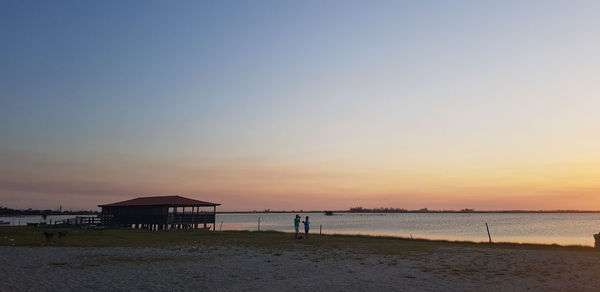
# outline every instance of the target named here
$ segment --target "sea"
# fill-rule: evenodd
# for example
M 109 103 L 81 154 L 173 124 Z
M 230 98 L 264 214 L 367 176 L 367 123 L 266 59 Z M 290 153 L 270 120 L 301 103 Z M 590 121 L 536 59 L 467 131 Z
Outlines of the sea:
M 297 214 L 304 220 L 307 215 L 309 217 L 311 233 L 335 234 L 349 234 L 431 239 L 484 242 L 489 242 L 486 222 L 492 242 L 533 243 L 594 246 L 593 234 L 600 233 L 600 213 L 334 213 L 331 217 L 321 213 L 221 213 L 216 218 L 216 230 L 269 230 L 293 232 L 293 218 Z M 43 222 L 42 216 L 23 216 L 19 217 L 0 217 L 0 221 L 10 222 L 10 225 L 22 225 Z M 74 217 L 75 216 L 47 216 L 47 223 Z

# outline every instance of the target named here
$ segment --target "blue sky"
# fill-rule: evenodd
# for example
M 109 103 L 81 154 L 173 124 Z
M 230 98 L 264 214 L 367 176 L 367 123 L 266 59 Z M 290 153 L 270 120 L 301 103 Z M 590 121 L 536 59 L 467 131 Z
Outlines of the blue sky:
M 333 1 L 51 1 L 1 1 L 0 6 L 0 152 L 5 163 L 0 172 L 7 204 L 26 205 L 45 195 L 43 190 L 26 187 L 40 182 L 64 185 L 58 189 L 78 201 L 77 181 L 95 182 L 108 189 L 90 201 L 101 201 L 149 192 L 140 174 L 146 163 L 200 167 L 213 174 L 234 170 L 228 181 L 244 181 L 247 172 L 257 172 L 276 166 L 275 176 L 292 169 L 320 169 L 341 179 L 320 181 L 320 172 L 278 191 L 277 184 L 265 192 L 261 186 L 273 184 L 270 171 L 258 180 L 223 188 L 224 181 L 209 178 L 196 184 L 159 178 L 156 193 L 218 193 L 217 199 L 245 197 L 247 188 L 263 198 L 257 209 L 281 198 L 310 194 L 335 201 L 340 195 L 326 195 L 332 187 L 357 178 L 346 176 L 348 171 L 369 177 L 386 173 L 386 182 L 368 180 L 351 188 L 354 194 L 386 199 L 348 201 L 348 205 L 406 204 L 406 193 L 424 193 L 428 203 L 454 207 L 448 194 L 430 186 L 429 180 L 405 190 L 402 183 L 410 169 L 420 169 L 415 176 L 437 179 L 439 175 L 477 169 L 522 169 L 522 165 L 597 163 L 598 156 L 599 58 L 600 21 L 596 14 L 600 5 L 594 1 Z M 78 162 L 98 172 L 77 178 L 67 175 Z M 128 179 L 116 180 L 103 174 L 128 167 Z M 46 160 L 52 160 L 65 175 L 50 173 Z M 300 176 L 293 172 L 283 176 L 294 182 Z M 125 184 L 124 191 L 112 192 L 112 186 Z M 294 204 L 276 203 L 273 207 L 292 208 Z M 187 178 L 188 169 L 174 171 Z M 159 167 L 148 175 L 162 175 Z M 584 186 L 595 190 L 596 184 Z

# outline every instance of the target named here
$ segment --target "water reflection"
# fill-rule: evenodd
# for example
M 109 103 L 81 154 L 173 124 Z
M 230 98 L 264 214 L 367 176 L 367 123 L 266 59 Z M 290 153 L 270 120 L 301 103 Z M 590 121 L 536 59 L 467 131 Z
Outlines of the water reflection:
M 541 213 L 514 214 L 500 213 L 443 214 L 431 213 L 361 214 L 337 214 L 333 216 L 326 216 L 321 213 L 298 213 L 302 216 L 310 216 L 312 224 L 312 232 L 319 232 L 319 226 L 323 226 L 323 233 L 334 234 L 349 234 L 382 235 L 434 239 L 459 240 L 482 242 L 488 241 L 485 223 L 489 225 L 492 238 L 494 242 L 539 243 L 570 245 L 585 245 L 592 246 L 594 242 L 592 234 L 600 232 L 600 214 L 596 213 L 555 214 Z M 218 214 L 217 223 L 223 222 L 222 230 L 257 230 L 259 216 L 261 220 L 261 230 L 293 231 L 292 220 L 296 213 L 253 213 L 249 214 Z

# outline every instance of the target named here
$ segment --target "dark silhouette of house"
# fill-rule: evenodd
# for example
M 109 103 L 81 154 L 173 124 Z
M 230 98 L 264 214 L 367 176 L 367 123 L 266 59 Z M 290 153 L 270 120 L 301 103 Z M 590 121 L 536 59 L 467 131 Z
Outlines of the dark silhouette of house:
M 141 197 L 111 204 L 99 205 L 102 210 L 100 216 L 102 224 L 106 226 L 155 230 L 176 229 L 198 229 L 201 225 L 205 230 L 210 223 L 214 228 L 216 213 L 216 207 L 221 204 L 208 202 L 177 196 L 157 196 L 153 197 Z

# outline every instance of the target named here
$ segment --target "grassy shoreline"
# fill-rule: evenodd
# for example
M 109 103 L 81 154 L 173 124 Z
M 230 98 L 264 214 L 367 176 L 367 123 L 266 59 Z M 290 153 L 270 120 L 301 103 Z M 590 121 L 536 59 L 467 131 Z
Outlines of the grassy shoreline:
M 206 232 L 186 230 L 154 231 L 123 229 L 89 230 L 73 228 L 69 229 L 22 227 L 0 227 L 0 246 L 27 246 L 31 247 L 48 246 L 99 247 L 161 247 L 183 245 L 223 245 L 244 246 L 260 248 L 291 249 L 301 248 L 336 249 L 349 249 L 379 254 L 394 254 L 410 252 L 426 252 L 448 247 L 469 248 L 491 248 L 537 250 L 557 250 L 596 251 L 594 247 L 584 246 L 568 246 L 541 244 L 497 243 L 481 243 L 477 242 L 419 239 L 385 236 L 353 235 L 325 235 L 311 234 L 309 239 L 294 239 L 293 234 L 289 233 L 273 231 L 236 231 Z M 53 232 L 55 237 L 49 241 L 45 239 L 43 232 Z M 68 236 L 61 238 L 56 238 L 58 231 L 66 232 Z

